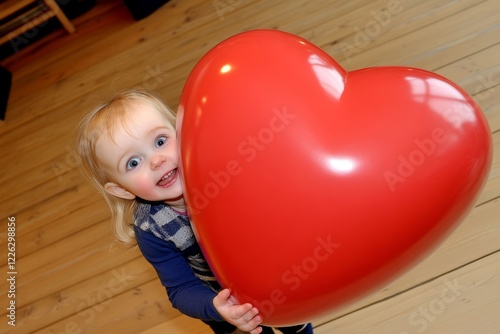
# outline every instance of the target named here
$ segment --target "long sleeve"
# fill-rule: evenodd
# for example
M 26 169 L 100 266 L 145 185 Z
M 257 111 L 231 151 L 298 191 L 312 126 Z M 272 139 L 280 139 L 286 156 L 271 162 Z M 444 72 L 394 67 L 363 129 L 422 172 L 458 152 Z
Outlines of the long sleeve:
M 214 291 L 205 285 L 199 278 L 195 276 L 191 267 L 181 253 L 172 242 L 166 241 L 159 238 L 153 234 L 142 230 L 135 226 L 134 228 L 138 245 L 143 255 L 146 259 L 155 269 L 162 284 L 166 288 L 169 299 L 174 307 L 189 316 L 204 320 L 224 321 L 213 306 L 213 298 L 217 295 Z

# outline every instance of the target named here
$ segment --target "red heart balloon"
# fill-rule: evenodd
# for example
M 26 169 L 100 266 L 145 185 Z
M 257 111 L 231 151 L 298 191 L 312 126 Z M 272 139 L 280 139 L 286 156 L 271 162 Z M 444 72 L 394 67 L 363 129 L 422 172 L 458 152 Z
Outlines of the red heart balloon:
M 480 109 L 466 92 L 445 78 L 424 70 L 401 67 L 378 67 L 347 72 L 325 52 L 300 37 L 279 31 L 257 30 L 237 35 L 222 42 L 207 53 L 193 69 L 182 92 L 178 117 L 178 126 L 185 194 L 196 235 L 211 267 L 222 285 L 230 289 L 239 302 L 249 302 L 258 307 L 268 325 L 288 325 L 310 321 L 360 298 L 385 284 L 429 254 L 464 217 L 473 205 L 488 175 L 492 157 L 492 148 L 490 131 Z

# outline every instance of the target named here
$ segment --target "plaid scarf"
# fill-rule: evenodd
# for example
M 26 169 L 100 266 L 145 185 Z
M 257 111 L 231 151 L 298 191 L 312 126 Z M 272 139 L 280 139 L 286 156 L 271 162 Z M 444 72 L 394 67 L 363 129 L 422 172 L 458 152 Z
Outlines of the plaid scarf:
M 172 242 L 180 251 L 191 267 L 195 275 L 202 280 L 204 284 L 208 286 L 217 292 L 221 289 L 200 249 L 199 245 L 194 235 L 188 216 L 177 212 L 167 205 L 163 203 L 139 202 L 134 217 L 134 225 L 146 232 L 152 233 L 157 237 L 168 242 Z

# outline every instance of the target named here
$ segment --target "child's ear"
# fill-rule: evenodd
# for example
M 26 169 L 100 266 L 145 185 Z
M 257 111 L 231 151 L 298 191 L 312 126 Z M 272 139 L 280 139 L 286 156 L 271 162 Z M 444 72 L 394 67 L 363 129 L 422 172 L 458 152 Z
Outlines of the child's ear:
M 111 182 L 107 182 L 104 187 L 105 190 L 110 194 L 117 197 L 131 200 L 136 198 L 136 196 L 122 187 L 116 184 Z

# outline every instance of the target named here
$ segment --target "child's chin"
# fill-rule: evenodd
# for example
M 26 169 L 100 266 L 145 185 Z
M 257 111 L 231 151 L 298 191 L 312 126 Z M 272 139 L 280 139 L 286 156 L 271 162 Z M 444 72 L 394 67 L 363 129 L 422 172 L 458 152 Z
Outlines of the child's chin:
M 183 195 L 182 188 L 179 186 L 181 185 L 174 185 L 170 187 L 167 195 L 164 191 L 165 195 L 160 199 L 167 202 L 181 200 L 179 199 L 183 199 Z

